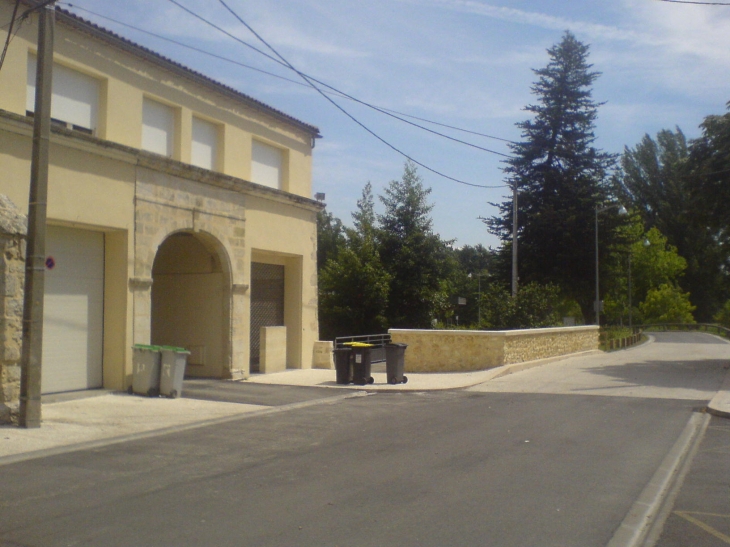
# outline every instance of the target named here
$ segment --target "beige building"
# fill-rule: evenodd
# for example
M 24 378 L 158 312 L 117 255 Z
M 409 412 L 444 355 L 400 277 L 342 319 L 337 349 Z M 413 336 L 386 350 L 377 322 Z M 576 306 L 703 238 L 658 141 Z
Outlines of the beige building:
M 98 388 L 126 389 L 132 378 L 132 346 L 138 342 L 182 346 L 191 351 L 187 373 L 195 377 L 247 377 L 252 371 L 312 367 L 313 345 L 317 338 L 316 216 L 322 205 L 311 199 L 311 160 L 318 129 L 60 9 L 56 17 L 50 162 L 42 393 Z M 0 74 L 0 191 L 24 214 L 28 209 L 32 124 L 35 88 L 37 17 L 34 13 L 12 41 Z M 18 336 L 10 317 L 18 308 L 6 302 L 3 308 L 2 395 L 7 403 L 16 393 Z M 14 1 L 0 0 L 0 21 L 10 21 Z M 4 43 L 8 27 L 0 29 L 0 40 Z

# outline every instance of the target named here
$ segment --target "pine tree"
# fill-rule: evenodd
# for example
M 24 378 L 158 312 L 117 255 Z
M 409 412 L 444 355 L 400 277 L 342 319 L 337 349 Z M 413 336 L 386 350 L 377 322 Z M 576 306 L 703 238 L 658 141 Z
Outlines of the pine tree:
M 367 183 L 357 204 L 357 210 L 352 213 L 354 228 L 345 228 L 346 240 L 335 257 L 327 261 L 320 273 L 319 285 L 320 289 L 320 329 L 323 339 L 329 339 L 340 336 L 384 333 L 387 327 L 385 312 L 388 296 L 390 277 L 381 262 L 376 240 L 374 202 L 371 183 Z
M 512 155 L 504 169 L 509 185 L 518 191 L 518 239 L 520 283 L 536 282 L 558 284 L 565 296 L 579 301 L 586 317 L 592 313 L 594 269 L 594 218 L 596 207 L 606 204 L 610 198 L 605 180 L 616 158 L 595 148 L 595 122 L 600 104 L 592 100 L 592 85 L 599 75 L 588 62 L 589 47 L 577 40 L 572 33 L 566 32 L 560 42 L 548 50 L 549 62 L 545 68 L 534 70 L 538 78 L 531 89 L 538 101 L 524 108 L 534 117 L 516 125 L 522 130 L 522 141 L 511 145 Z M 511 198 L 498 206 L 501 213 L 487 221 L 490 231 L 504 240 L 503 253 L 511 252 L 513 202 Z M 613 209 L 601 215 L 601 252 L 608 252 L 613 237 L 613 228 L 618 221 Z
M 428 328 L 441 298 L 441 282 L 447 266 L 446 245 L 433 231 L 430 212 L 434 206 L 426 202 L 431 190 L 423 187 L 422 181 L 414 164 L 406 162 L 402 179 L 391 181 L 380 199 L 385 207 L 384 215 L 378 215 L 378 236 L 381 261 L 391 276 L 387 317 L 391 328 Z

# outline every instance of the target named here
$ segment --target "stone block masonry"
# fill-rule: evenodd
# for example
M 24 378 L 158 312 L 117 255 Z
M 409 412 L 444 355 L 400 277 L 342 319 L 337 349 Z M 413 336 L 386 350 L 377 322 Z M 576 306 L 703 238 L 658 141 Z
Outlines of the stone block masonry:
M 405 361 L 406 370 L 412 372 L 461 372 L 483 370 L 508 364 L 512 364 L 577 353 L 598 349 L 599 344 L 598 326 L 570 327 L 500 331 L 432 330 L 417 330 L 393 329 L 389 330 L 393 342 L 408 344 Z
M 25 241 L 27 230 L 27 219 L 6 196 L 0 194 L 0 424 L 10 423 L 18 408 L 20 391 L 20 367 L 22 339 L 23 293 L 25 262 Z

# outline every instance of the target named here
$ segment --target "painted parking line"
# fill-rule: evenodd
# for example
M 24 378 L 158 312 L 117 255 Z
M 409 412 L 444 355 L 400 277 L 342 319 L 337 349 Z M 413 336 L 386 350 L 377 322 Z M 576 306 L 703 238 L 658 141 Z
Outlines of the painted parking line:
M 675 514 L 693 524 L 727 544 L 730 545 L 730 536 L 727 535 L 719 531 L 692 515 L 715 517 L 716 518 L 725 518 L 730 519 L 730 514 L 726 515 L 710 513 L 682 511 L 674 511 Z

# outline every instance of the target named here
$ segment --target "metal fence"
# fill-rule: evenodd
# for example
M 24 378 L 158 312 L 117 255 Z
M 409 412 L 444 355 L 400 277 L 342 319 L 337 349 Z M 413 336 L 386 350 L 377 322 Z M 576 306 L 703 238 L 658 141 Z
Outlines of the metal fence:
M 371 344 L 374 346 L 371 351 L 371 363 L 381 362 L 385 362 L 385 346 L 391 342 L 390 334 L 385 334 L 365 335 L 338 337 L 335 339 L 334 349 L 346 348 L 348 343 L 355 342 Z

